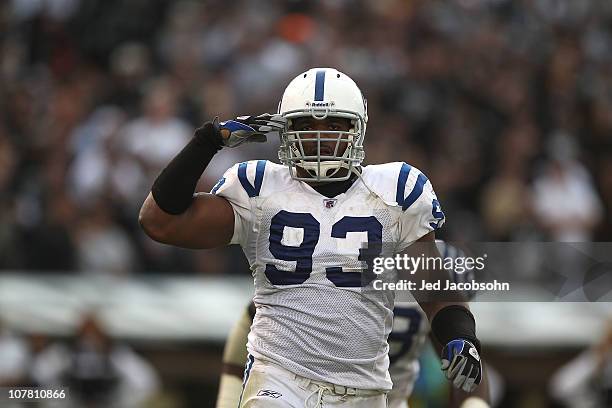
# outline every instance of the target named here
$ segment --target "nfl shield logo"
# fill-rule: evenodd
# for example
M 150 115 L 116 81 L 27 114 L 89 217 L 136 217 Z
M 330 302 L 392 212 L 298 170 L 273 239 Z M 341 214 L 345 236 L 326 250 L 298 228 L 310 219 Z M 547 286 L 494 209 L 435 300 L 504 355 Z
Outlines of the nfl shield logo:
M 325 199 L 323 200 L 324 206 L 325 208 L 330 209 L 334 207 L 337 201 L 337 199 Z

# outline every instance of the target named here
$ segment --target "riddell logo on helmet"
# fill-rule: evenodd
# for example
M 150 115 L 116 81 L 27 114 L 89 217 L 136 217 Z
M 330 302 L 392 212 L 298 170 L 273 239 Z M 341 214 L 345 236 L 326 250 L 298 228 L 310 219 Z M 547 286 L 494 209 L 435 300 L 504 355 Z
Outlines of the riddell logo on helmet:
M 335 105 L 335 103 L 333 102 L 306 102 L 306 106 L 311 107 L 331 107 Z

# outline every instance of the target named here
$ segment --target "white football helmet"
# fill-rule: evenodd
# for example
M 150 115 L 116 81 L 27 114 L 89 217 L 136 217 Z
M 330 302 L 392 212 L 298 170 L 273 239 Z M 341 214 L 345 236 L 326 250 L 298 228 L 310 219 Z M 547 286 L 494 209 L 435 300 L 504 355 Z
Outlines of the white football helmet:
M 288 167 L 292 178 L 304 181 L 340 181 L 349 179 L 354 168 L 359 166 L 365 157 L 363 147 L 367 121 L 367 103 L 360 90 L 353 80 L 345 74 L 332 68 L 312 68 L 293 79 L 286 88 L 278 107 L 278 113 L 287 119 L 285 127 L 281 134 L 281 144 L 279 150 L 279 160 Z M 320 120 L 330 117 L 338 117 L 350 119 L 352 126 L 349 131 L 296 131 L 292 129 L 292 120 L 301 117 L 311 117 Z M 321 142 L 337 142 L 332 155 L 321 155 Z M 317 144 L 317 155 L 305 155 L 303 144 L 304 141 Z M 343 153 L 338 152 L 340 143 L 346 143 L 346 149 Z M 305 170 L 304 175 L 298 176 L 296 166 Z M 346 174 L 337 174 L 341 168 L 347 169 Z

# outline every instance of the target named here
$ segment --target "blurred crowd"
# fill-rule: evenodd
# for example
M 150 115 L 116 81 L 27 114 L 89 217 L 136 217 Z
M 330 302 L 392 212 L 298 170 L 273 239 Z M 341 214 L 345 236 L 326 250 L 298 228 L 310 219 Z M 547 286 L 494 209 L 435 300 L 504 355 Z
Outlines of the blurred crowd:
M 2 395 L 3 408 L 21 408 L 26 406 L 44 408 L 48 407 L 79 408 L 136 408 L 145 406 L 154 407 L 153 400 L 159 400 L 161 388 L 160 377 L 153 365 L 138 354 L 128 345 L 110 337 L 103 324 L 95 314 L 86 314 L 81 317 L 73 337 L 66 341 L 54 341 L 41 334 L 32 334 L 26 337 L 19 336 L 0 326 L 0 386 L 14 389 L 26 387 L 39 387 L 45 390 L 63 391 L 63 397 L 55 396 L 58 401 L 45 403 L 44 398 L 36 403 L 21 403 L 21 401 L 7 401 L 6 395 Z
M 0 5 L 0 268 L 63 271 L 123 275 L 135 272 L 246 273 L 238 251 L 184 251 L 153 243 L 138 229 L 137 213 L 157 173 L 190 138 L 194 128 L 217 115 L 223 118 L 275 110 L 283 88 L 294 75 L 312 66 L 334 66 L 355 78 L 368 99 L 370 121 L 366 141 L 366 162 L 407 161 L 424 171 L 434 184 L 448 220 L 441 234 L 448 240 L 506 241 L 511 240 L 579 241 L 612 240 L 612 2 L 605 0 L 378 0 L 262 1 L 78 0 L 12 0 Z M 200 189 L 209 189 L 226 168 L 238 161 L 257 158 L 276 159 L 277 140 L 267 144 L 220 152 L 202 178 Z

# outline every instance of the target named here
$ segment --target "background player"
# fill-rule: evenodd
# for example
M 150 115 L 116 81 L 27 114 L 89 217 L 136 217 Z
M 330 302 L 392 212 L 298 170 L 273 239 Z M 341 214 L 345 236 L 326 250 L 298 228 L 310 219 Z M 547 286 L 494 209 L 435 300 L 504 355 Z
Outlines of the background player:
M 367 117 L 366 102 L 356 84 L 345 74 L 329 68 L 316 68 L 299 75 L 287 86 L 279 107 L 280 116 L 241 117 L 234 121 L 206 123 L 157 178 L 141 210 L 140 221 L 146 233 L 159 242 L 190 248 L 211 248 L 232 243 L 241 245 L 254 273 L 257 312 L 248 343 L 250 355 L 245 375 L 242 404 L 252 407 L 309 403 L 348 406 L 376 407 L 385 405 L 385 394 L 390 388 L 386 338 L 391 328 L 393 295 L 385 292 L 370 297 L 360 289 L 369 278 L 362 270 L 363 255 L 359 249 L 366 243 L 375 248 L 385 242 L 395 243 L 394 253 L 418 241 L 429 243 L 425 256 L 435 256 L 434 231 L 444 223 L 444 216 L 430 182 L 420 171 L 405 163 L 391 163 L 361 168 Z M 481 365 L 473 315 L 462 303 L 429 300 L 420 304 L 431 322 L 434 334 L 443 346 L 443 369 L 456 387 L 472 392 L 481 381 Z M 215 153 L 223 146 L 233 147 L 248 141 L 264 141 L 266 132 L 281 131 L 280 165 L 264 161 L 242 163 L 229 169 L 209 194 L 193 195 L 197 181 Z

